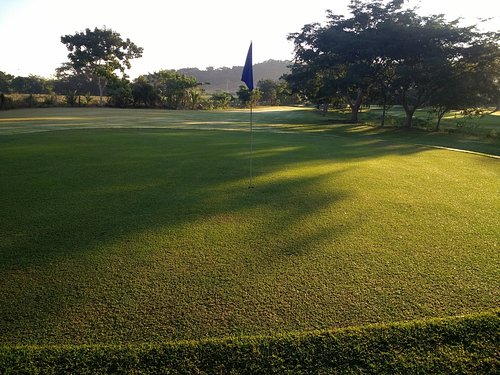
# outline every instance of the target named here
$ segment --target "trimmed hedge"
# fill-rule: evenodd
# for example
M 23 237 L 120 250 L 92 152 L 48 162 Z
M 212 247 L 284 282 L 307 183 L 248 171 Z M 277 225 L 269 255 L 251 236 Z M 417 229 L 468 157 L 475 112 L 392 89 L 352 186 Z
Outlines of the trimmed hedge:
M 90 374 L 106 373 L 211 374 L 250 374 L 393 373 L 500 373 L 500 342 L 499 337 L 500 309 L 479 314 L 457 317 L 352 328 L 289 334 L 271 337 L 250 337 L 135 345 L 47 346 L 0 346 L 0 374 L 63 374 L 67 373 Z

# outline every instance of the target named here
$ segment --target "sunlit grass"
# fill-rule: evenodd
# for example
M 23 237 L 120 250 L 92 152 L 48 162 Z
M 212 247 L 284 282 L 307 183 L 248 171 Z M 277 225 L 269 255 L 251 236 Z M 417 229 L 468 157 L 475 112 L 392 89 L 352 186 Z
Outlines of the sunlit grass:
M 340 126 L 331 126 L 313 112 L 294 111 L 257 113 L 253 162 L 255 189 L 248 189 L 248 113 L 219 112 L 95 111 L 60 111 L 61 116 L 82 118 L 78 120 L 17 121 L 11 129 L 0 126 L 0 189 L 0 339 L 2 343 L 85 343 L 138 342 L 234 335 L 263 334 L 462 314 L 493 308 L 499 305 L 500 196 L 499 191 L 500 165 L 497 159 L 430 148 L 386 133 L 354 132 Z M 8 116 L 41 117 L 40 113 L 11 111 Z M 322 135 L 307 131 L 313 127 L 326 129 Z M 280 122 L 282 133 L 272 131 Z

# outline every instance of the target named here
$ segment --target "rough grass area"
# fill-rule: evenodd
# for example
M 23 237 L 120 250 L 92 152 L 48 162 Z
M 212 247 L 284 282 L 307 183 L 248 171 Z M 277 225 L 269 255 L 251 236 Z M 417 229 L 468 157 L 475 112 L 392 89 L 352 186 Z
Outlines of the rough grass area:
M 255 189 L 248 189 L 248 114 L 244 112 L 180 112 L 125 110 L 46 110 L 4 112 L 0 116 L 0 161 L 0 342 L 4 344 L 123 344 L 212 337 L 271 334 L 474 313 L 500 306 L 500 229 L 499 158 L 432 148 L 426 134 L 377 131 L 363 126 L 332 125 L 312 111 L 257 111 L 253 166 Z M 454 137 L 446 138 L 448 145 L 488 153 L 496 149 L 494 141 Z
M 88 374 L 103 373 L 166 374 L 356 374 L 362 373 L 387 374 L 459 373 L 480 374 L 498 373 L 500 366 L 498 354 L 500 321 L 498 311 L 470 316 L 395 324 L 290 334 L 271 337 L 250 337 L 143 345 L 107 346 L 103 345 L 81 346 L 32 346 L 0 347 L 0 373 L 41 373 L 45 374 L 68 373 Z

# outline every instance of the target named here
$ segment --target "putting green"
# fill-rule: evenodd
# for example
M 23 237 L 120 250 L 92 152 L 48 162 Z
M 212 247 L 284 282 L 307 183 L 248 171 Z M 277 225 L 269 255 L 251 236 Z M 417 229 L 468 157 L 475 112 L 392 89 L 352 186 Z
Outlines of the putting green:
M 24 344 L 145 342 L 233 335 L 264 334 L 462 314 L 490 309 L 499 306 L 500 163 L 497 159 L 419 145 L 409 138 L 329 125 L 311 111 L 266 111 L 257 114 L 253 160 L 255 189 L 248 189 L 248 126 L 246 112 L 183 112 L 122 110 L 61 110 L 2 112 L 0 124 L 0 187 L 0 343 Z

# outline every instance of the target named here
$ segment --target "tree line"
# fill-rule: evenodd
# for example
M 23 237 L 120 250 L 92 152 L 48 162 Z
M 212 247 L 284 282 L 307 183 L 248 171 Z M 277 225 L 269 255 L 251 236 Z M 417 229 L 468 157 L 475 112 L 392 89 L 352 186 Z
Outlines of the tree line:
M 239 81 L 242 67 L 200 70 L 193 68 L 178 71 L 164 70 L 140 76 L 131 81 L 125 72 L 131 67 L 131 60 L 142 57 L 143 49 L 111 29 L 97 28 L 62 36 L 61 41 L 69 51 L 68 60 L 57 69 L 55 79 L 49 80 L 37 76 L 15 77 L 0 71 L 0 109 L 10 108 L 8 93 L 28 93 L 32 95 L 23 99 L 22 105 L 32 105 L 34 101 L 33 94 L 53 94 L 64 95 L 66 105 L 88 105 L 94 96 L 99 96 L 99 105 L 177 109 L 204 109 L 246 105 L 250 103 L 271 105 L 309 103 L 326 108 L 331 105 L 350 109 L 352 122 L 356 122 L 362 105 L 377 104 L 383 107 L 382 126 L 387 108 L 399 104 L 405 113 L 405 126 L 412 127 L 414 113 L 420 108 L 431 107 L 436 114 L 438 128 L 442 117 L 450 110 L 484 106 L 500 106 L 500 63 L 499 32 L 480 32 L 475 26 L 461 27 L 458 20 L 448 22 L 443 15 L 420 16 L 415 9 L 404 7 L 406 0 L 373 1 L 351 0 L 348 17 L 328 11 L 326 24 L 314 23 L 305 25 L 299 32 L 289 34 L 288 39 L 294 43 L 294 55 L 287 71 L 281 62 L 267 61 L 276 67 L 273 79 L 266 77 L 259 79 L 256 90 L 251 93 Z M 49 105 L 58 99 L 50 95 L 43 103 Z M 227 77 L 224 91 L 224 80 L 215 82 L 217 74 Z M 258 78 L 259 64 L 255 64 L 255 73 Z M 281 78 L 276 72 L 280 70 L 284 72 Z
M 196 77 L 184 74 L 174 70 L 161 70 L 154 73 L 140 76 L 134 80 L 130 80 L 126 77 L 109 77 L 105 81 L 101 79 L 101 89 L 98 85 L 99 78 L 76 74 L 61 75 L 54 79 L 47 79 L 43 77 L 32 75 L 25 77 L 10 75 L 0 71 L 0 109 L 9 109 L 26 107 L 49 106 L 92 106 L 103 105 L 115 107 L 157 108 L 172 109 L 223 109 L 231 107 L 237 107 L 248 106 L 251 101 L 255 105 L 292 105 L 300 102 L 298 95 L 292 95 L 285 80 L 263 79 L 258 81 L 256 90 L 251 94 L 245 86 L 239 84 L 236 92 L 230 92 L 217 89 L 211 91 L 206 88 L 207 82 L 200 83 Z
M 177 71 L 173 70 L 163 70 L 140 76 L 131 81 L 125 72 L 131 67 L 131 60 L 142 56 L 143 49 L 128 39 L 123 39 L 118 32 L 105 28 L 94 28 L 61 37 L 61 41 L 69 50 L 68 61 L 57 68 L 54 80 L 33 75 L 26 77 L 16 77 L 0 71 L 0 92 L 1 98 L 0 109 L 7 109 L 20 106 L 49 105 L 63 104 L 73 106 L 89 105 L 94 102 L 94 97 L 99 97 L 98 104 L 120 107 L 136 107 L 178 109 L 205 109 L 247 105 L 251 102 L 270 105 L 291 104 L 296 96 L 290 95 L 286 82 L 278 79 L 286 70 L 286 62 L 270 60 L 256 65 L 257 77 L 261 77 L 257 85 L 257 89 L 251 97 L 240 81 L 242 67 L 200 70 L 194 68 Z M 18 98 L 16 103 L 15 97 L 4 95 L 13 93 L 30 95 Z M 231 84 L 231 91 L 220 89 L 221 81 L 227 87 Z M 40 102 L 36 94 L 45 94 L 44 98 Z M 64 96 L 64 101 L 60 100 L 57 96 Z M 199 81 L 204 78 L 208 80 Z
M 379 1 L 352 0 L 349 7 L 351 16 L 347 17 L 328 11 L 326 26 L 316 23 L 305 25 L 300 32 L 289 34 L 288 39 L 294 42 L 294 57 L 290 72 L 285 78 L 292 90 L 307 99 L 325 105 L 347 104 L 350 109 L 352 122 L 357 122 L 360 108 L 363 103 L 381 104 L 383 108 L 382 125 L 387 107 L 396 104 L 402 106 L 406 116 L 405 125 L 411 128 L 414 112 L 421 107 L 433 107 L 437 116 L 437 130 L 441 119 L 448 110 L 493 105 L 500 106 L 500 53 L 498 32 L 479 32 L 476 26 L 464 27 L 459 25 L 459 20 L 448 22 L 443 15 L 419 16 L 415 9 L 404 9 L 405 0 Z

